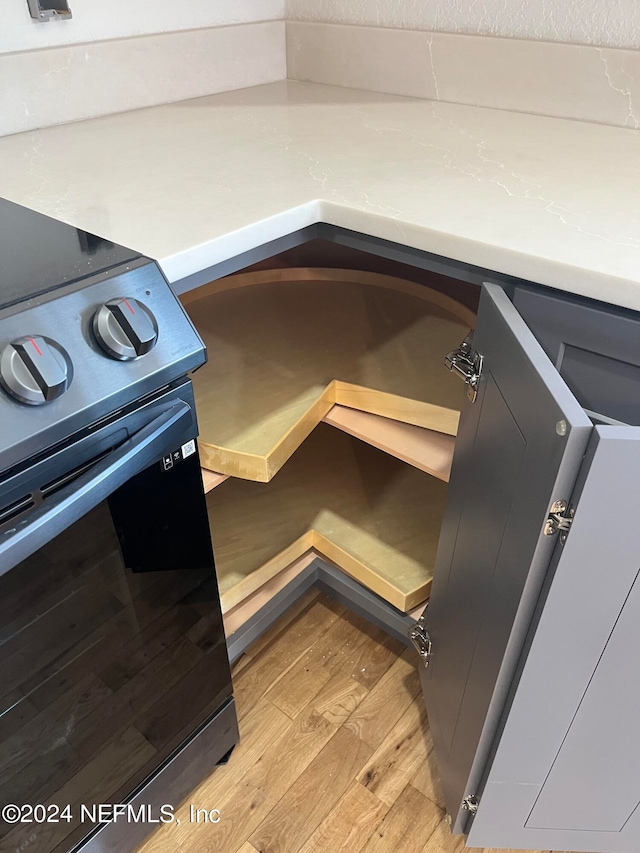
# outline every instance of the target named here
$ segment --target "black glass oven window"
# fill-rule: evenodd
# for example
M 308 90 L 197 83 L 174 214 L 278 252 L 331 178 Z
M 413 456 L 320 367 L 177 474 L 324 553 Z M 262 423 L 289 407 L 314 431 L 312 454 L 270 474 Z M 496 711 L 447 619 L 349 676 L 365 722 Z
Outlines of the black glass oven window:
M 70 805 L 71 823 L 0 825 L 0 850 L 14 850 L 27 841 L 30 853 L 64 850 L 93 828 L 79 820 L 81 804 L 120 802 L 229 696 L 228 667 L 216 584 L 212 568 L 134 573 L 125 568 L 107 505 L 103 504 L 0 580 L 0 803 Z

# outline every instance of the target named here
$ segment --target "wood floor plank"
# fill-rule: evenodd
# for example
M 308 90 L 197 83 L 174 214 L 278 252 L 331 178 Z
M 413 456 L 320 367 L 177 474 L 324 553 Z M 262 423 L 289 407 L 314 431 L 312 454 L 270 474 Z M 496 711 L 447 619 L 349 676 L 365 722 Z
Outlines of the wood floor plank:
M 200 788 L 190 801 L 221 809 L 221 822 L 214 827 L 204 825 L 188 826 L 184 835 L 184 850 L 215 853 L 237 850 L 252 834 L 265 818 L 276 811 L 277 805 L 323 750 L 339 730 L 313 709 L 309 709 L 294 721 L 290 721 L 287 729 L 275 739 L 235 785 L 230 787 Z M 233 755 L 229 763 L 233 764 Z
M 413 853 L 417 850 L 427 851 L 429 840 L 437 830 L 443 819 L 443 814 L 437 807 L 410 785 L 407 785 L 400 793 L 396 801 L 372 835 L 363 849 L 363 853 Z
M 288 671 L 285 675 L 270 688 L 265 695 L 273 704 L 293 719 L 311 700 L 318 692 L 331 678 L 331 672 L 323 663 L 322 656 L 315 647 L 311 647 Z
M 278 707 L 293 718 L 305 707 L 337 671 L 349 677 L 348 666 L 348 657 L 354 647 L 362 643 L 363 637 L 360 625 L 356 617 L 349 613 L 343 613 L 327 630 L 317 637 L 310 636 L 312 643 L 307 651 L 267 693 L 267 697 Z
M 320 824 L 300 850 L 299 853 L 353 853 L 359 853 L 388 810 L 388 807 L 358 783 L 354 782 L 337 805 Z
M 250 663 L 252 659 L 245 653 L 231 665 L 231 670 L 232 678 L 235 678 L 239 673 L 243 669 Z
M 287 610 L 285 614 L 248 648 L 246 653 L 248 657 L 254 658 L 261 654 L 275 639 L 289 629 L 289 626 L 297 619 L 305 614 L 311 607 L 314 601 L 322 596 L 320 592 L 316 587 L 310 589 L 291 607 Z
M 444 796 L 437 764 L 432 748 L 432 741 L 430 731 L 425 731 L 425 741 L 428 751 L 427 757 L 423 760 L 415 774 L 411 780 L 411 784 L 425 796 L 440 808 L 445 809 Z
M 266 694 L 273 703 L 291 717 L 295 717 L 334 676 L 353 680 L 366 690 L 378 681 L 395 660 L 399 652 L 403 647 L 401 643 L 354 614 L 348 612 L 341 615 L 331 626 L 270 690 Z M 361 691 L 354 691 L 354 695 L 364 698 Z
M 351 714 L 345 724 L 347 728 L 375 749 L 381 744 L 385 737 L 419 694 L 420 688 L 419 675 L 414 665 L 415 653 L 407 649 L 393 664 L 373 687 L 367 696 Z
M 246 696 L 239 709 L 241 739 L 228 764 L 218 768 L 175 810 L 182 823 L 160 827 L 138 853 L 340 853 L 465 853 L 464 837 L 452 835 L 445 819 L 442 796 L 425 710 L 411 653 L 384 646 L 375 630 L 321 594 L 295 608 L 282 623 L 276 625 L 250 651 L 233 678 Z M 304 687 L 304 699 L 313 691 L 312 699 L 292 719 L 265 696 L 290 676 L 292 684 L 306 662 L 328 675 L 328 680 Z M 200 808 L 220 808 L 221 821 L 218 825 L 189 823 L 189 802 Z M 371 667 L 371 686 L 356 679 L 357 670 Z M 302 693 L 289 709 L 292 714 L 302 701 Z M 384 663 L 369 664 L 382 656 Z M 500 853 L 487 849 L 480 853 Z
M 305 655 L 308 649 L 293 648 L 282 649 L 279 657 L 275 649 L 256 664 L 255 660 L 251 662 L 241 670 L 233 680 L 235 702 L 239 716 L 242 716 L 250 711 L 271 687 L 288 672 L 289 668 Z
M 287 792 L 277 805 L 249 838 L 252 843 L 260 853 L 296 853 L 341 798 L 352 782 L 354 777 L 367 761 L 371 753 L 369 747 L 345 729 L 341 728 Z
M 443 818 L 434 832 L 429 838 L 426 844 L 419 853 L 463 853 L 469 849 L 465 845 L 465 837 L 460 835 L 452 835 L 449 827 Z
M 332 675 L 330 679 L 313 698 L 311 702 L 312 706 L 327 719 L 336 725 L 340 725 L 346 721 L 368 694 L 366 688 L 353 678 L 338 672 Z
M 423 703 L 415 703 L 410 706 L 370 758 L 357 777 L 359 782 L 388 805 L 393 805 L 412 777 L 428 755 L 429 744 L 425 742 L 424 732 L 427 724 L 426 712 Z
M 269 689 L 284 677 L 293 664 L 307 653 L 314 643 L 340 616 L 344 608 L 325 596 L 320 596 L 304 614 L 304 618 L 294 619 L 285 635 L 278 636 L 267 646 L 263 652 L 240 672 L 234 682 L 234 694 L 240 715 L 248 712 Z
M 175 813 L 180 822 L 161 826 L 139 849 L 138 853 L 162 853 L 179 849 L 181 844 L 190 845 L 194 828 L 189 819 L 189 804 L 193 803 L 196 807 L 218 808 L 223 796 L 237 789 L 254 766 L 261 764 L 263 756 L 292 728 L 291 720 L 263 697 L 248 713 L 239 720 L 240 740 L 226 765 L 221 765 L 190 794 L 186 803 L 181 805 Z M 217 826 L 209 826 L 209 832 L 217 830 Z
M 348 612 L 343 616 L 343 620 L 350 620 L 358 632 L 354 642 L 344 645 L 340 650 L 343 659 L 339 663 L 340 671 L 356 680 L 370 691 L 393 664 L 405 648 L 403 644 L 378 627 L 371 624 L 362 618 Z
M 281 738 L 291 731 L 291 721 L 278 709 L 266 700 L 262 698 L 253 709 L 239 720 L 240 740 L 226 765 L 221 766 L 197 788 L 197 793 L 203 795 L 205 800 L 215 801 L 225 792 L 240 784 L 246 775 Z

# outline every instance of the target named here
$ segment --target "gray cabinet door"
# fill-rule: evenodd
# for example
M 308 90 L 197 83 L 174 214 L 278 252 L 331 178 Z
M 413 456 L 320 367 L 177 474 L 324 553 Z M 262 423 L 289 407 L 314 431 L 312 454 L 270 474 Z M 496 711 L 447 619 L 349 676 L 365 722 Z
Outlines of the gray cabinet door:
M 494 285 L 484 285 L 473 346 L 485 357 L 477 402 L 468 404 L 462 414 L 426 625 L 434 647 L 429 667 L 422 671 L 423 685 L 447 807 L 453 818 L 455 831 L 464 831 L 468 814 L 460 809 L 464 797 L 477 794 L 515 669 L 558 537 L 544 536 L 543 529 L 553 501 L 570 498 L 593 426 L 502 289 Z M 482 844 L 499 848 L 503 842 L 493 837 Z

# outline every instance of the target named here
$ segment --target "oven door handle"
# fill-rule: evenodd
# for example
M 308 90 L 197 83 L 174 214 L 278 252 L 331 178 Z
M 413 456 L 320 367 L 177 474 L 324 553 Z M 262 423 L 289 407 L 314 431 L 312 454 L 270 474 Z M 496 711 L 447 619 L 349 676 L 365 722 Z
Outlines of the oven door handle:
M 22 521 L 0 535 L 0 576 L 6 573 L 73 524 L 130 479 L 154 463 L 184 439 L 185 430 L 195 421 L 192 409 L 186 402 L 179 399 L 103 459 L 47 499 Z

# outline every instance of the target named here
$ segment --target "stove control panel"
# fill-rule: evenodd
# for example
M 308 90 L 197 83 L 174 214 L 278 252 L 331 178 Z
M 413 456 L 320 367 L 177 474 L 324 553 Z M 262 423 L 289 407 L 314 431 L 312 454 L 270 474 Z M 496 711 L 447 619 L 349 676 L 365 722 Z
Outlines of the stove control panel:
M 141 257 L 83 279 L 81 286 L 74 284 L 0 310 L 0 474 L 74 434 L 182 378 L 207 360 L 204 345 L 179 301 L 154 262 Z
M 93 317 L 93 331 L 100 346 L 107 355 L 117 360 L 129 361 L 148 353 L 156 344 L 158 336 L 158 326 L 154 316 L 147 306 L 132 297 L 112 299 L 100 307 Z
M 41 335 L 27 336 L 12 340 L 0 353 L 0 384 L 11 397 L 22 403 L 30 405 L 42 405 L 59 397 L 68 389 L 72 376 L 72 366 L 69 356 L 62 346 L 50 338 Z

